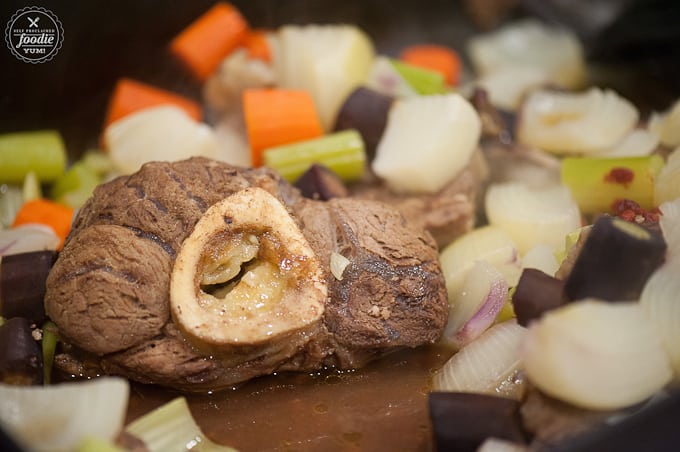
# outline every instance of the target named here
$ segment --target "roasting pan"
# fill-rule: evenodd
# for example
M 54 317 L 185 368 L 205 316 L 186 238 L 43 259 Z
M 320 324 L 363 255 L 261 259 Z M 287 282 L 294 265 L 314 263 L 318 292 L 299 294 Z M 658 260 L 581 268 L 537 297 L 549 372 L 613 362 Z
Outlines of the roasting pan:
M 107 100 L 115 82 L 121 75 L 138 79 L 199 99 L 200 87 L 165 53 L 165 46 L 175 34 L 214 3 L 210 0 L 135 1 L 131 0 L 70 2 L 50 0 L 8 0 L 0 4 L 0 17 L 3 27 L 15 12 L 27 6 L 43 7 L 53 12 L 63 24 L 63 45 L 50 61 L 37 64 L 18 60 L 3 44 L 0 54 L 0 132 L 52 128 L 61 131 L 72 159 L 98 145 Z M 603 77 L 602 81 L 637 103 L 643 111 L 663 110 L 680 95 L 680 4 L 671 0 L 515 1 L 516 7 L 497 18 L 500 22 L 524 15 L 532 15 L 570 27 L 585 41 L 590 61 Z M 416 42 L 438 42 L 464 50 L 463 44 L 468 37 L 481 31 L 480 25 L 471 20 L 464 2 L 449 0 L 408 1 L 404 0 L 362 0 L 337 2 L 330 0 L 232 0 L 253 26 L 272 29 L 286 23 L 353 23 L 368 32 L 380 53 L 394 55 L 405 45 Z M 680 395 L 673 394 L 652 408 L 597 433 L 580 437 L 561 446 L 560 451 L 663 451 L 680 450 Z M 428 426 L 422 423 L 422 406 L 411 428 L 418 440 L 395 448 L 387 437 L 379 448 L 376 441 L 362 444 L 362 438 L 346 436 L 343 442 L 280 442 L 280 450 L 432 450 Z M 398 439 L 405 419 L 393 423 L 390 410 L 361 414 L 360 398 L 349 394 L 365 390 L 365 380 L 372 378 L 370 369 L 366 374 L 345 375 L 339 392 L 348 395 L 325 407 L 328 411 L 339 410 L 346 416 L 355 409 L 359 420 L 376 417 L 386 437 L 391 430 Z M 277 392 L 275 407 L 287 407 L 301 397 L 326 397 L 312 391 L 301 395 L 293 389 L 302 380 L 273 377 L 242 388 L 265 404 L 269 403 L 268 393 Z M 151 389 L 133 386 L 131 418 L 177 395 L 155 388 Z M 427 366 L 427 361 L 416 355 L 406 353 L 378 366 L 391 366 L 398 371 L 401 365 Z M 215 415 L 209 395 L 192 401 L 192 410 L 201 421 Z M 252 424 L 258 424 L 262 435 L 286 433 L 279 430 L 271 432 L 261 409 L 252 412 Z M 607 20 L 595 18 L 596 9 L 604 4 L 615 9 Z M 0 431 L 0 450 L 15 450 L 6 435 Z M 417 394 L 416 401 L 392 401 L 419 404 L 424 401 L 423 387 L 409 389 Z M 293 418 L 300 413 L 280 412 L 278 416 Z M 213 432 L 221 427 L 213 422 L 208 429 Z M 299 420 L 290 425 L 305 424 Z

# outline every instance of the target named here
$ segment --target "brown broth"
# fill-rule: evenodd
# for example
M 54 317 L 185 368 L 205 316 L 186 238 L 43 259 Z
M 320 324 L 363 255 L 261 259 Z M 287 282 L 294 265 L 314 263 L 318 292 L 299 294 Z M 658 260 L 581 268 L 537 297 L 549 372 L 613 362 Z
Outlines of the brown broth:
M 256 451 L 357 451 L 362 450 L 431 451 L 431 433 L 427 407 L 427 396 L 432 372 L 441 366 L 450 355 L 449 351 L 436 347 L 424 347 L 416 350 L 407 350 L 387 356 L 362 369 L 344 372 L 332 371 L 315 375 L 287 373 L 255 379 L 235 389 L 207 395 L 186 395 L 191 411 L 204 433 L 216 442 L 234 447 L 241 452 Z M 127 417 L 128 422 L 180 395 L 155 386 L 133 385 Z

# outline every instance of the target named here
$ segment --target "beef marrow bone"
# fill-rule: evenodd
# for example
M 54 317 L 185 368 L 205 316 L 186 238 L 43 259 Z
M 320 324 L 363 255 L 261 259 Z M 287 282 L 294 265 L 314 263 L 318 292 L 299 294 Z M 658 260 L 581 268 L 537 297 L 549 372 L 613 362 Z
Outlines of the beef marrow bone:
M 172 269 L 170 285 L 170 303 L 173 319 L 185 336 L 199 348 L 214 354 L 248 347 L 254 351 L 280 340 L 294 337 L 301 340 L 308 336 L 294 334 L 320 321 L 327 295 L 327 285 L 319 262 L 300 229 L 284 206 L 272 195 L 260 188 L 246 188 L 228 197 L 209 208 L 196 224 L 191 234 L 184 240 Z

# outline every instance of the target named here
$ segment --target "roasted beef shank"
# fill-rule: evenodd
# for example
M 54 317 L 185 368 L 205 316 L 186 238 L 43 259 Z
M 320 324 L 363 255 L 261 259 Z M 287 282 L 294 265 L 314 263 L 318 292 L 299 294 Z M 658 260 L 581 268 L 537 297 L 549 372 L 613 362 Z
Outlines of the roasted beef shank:
M 430 233 L 410 222 L 396 209 L 378 201 L 338 198 L 326 202 L 306 199 L 274 172 L 264 168 L 239 168 L 200 157 L 174 163 L 152 162 L 135 173 L 101 185 L 75 218 L 73 228 L 48 278 L 45 302 L 46 312 L 57 325 L 65 347 L 55 363 L 65 373 L 77 376 L 113 374 L 187 391 L 220 390 L 255 377 L 279 371 L 308 371 L 331 367 L 343 369 L 359 367 L 388 352 L 438 341 L 449 313 L 444 282 L 438 261 L 437 244 Z

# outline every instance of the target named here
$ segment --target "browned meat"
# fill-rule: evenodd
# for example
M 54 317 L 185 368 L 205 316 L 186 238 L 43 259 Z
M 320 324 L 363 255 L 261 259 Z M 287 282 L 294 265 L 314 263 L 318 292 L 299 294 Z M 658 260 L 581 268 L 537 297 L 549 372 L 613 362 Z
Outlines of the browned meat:
M 425 229 L 432 234 L 440 248 L 444 247 L 456 238 L 471 230 L 474 226 L 476 217 L 476 207 L 481 196 L 487 175 L 486 161 L 480 152 L 476 152 L 470 163 L 461 173 L 438 192 L 433 194 L 396 194 L 383 184 L 372 181 L 368 183 L 352 187 L 352 195 L 358 198 L 375 200 L 389 204 L 397 208 L 408 220 L 416 225 Z
M 308 370 L 331 366 L 353 369 L 389 351 L 435 342 L 442 333 L 449 309 L 434 238 L 420 227 L 407 221 L 399 211 L 380 202 L 344 198 L 323 202 L 305 199 L 274 173 L 268 170 L 239 168 L 196 157 L 179 163 L 153 163 L 145 165 L 139 172 L 98 187 L 94 195 L 79 212 L 73 229 L 47 281 L 46 312 L 55 321 L 67 346 L 64 353 L 57 358 L 57 366 L 67 373 L 89 375 L 101 372 L 189 391 L 218 390 L 258 376 L 284 370 Z M 170 315 L 170 276 L 182 244 L 207 209 L 217 202 L 248 187 L 262 187 L 286 205 L 322 265 L 328 292 L 321 320 L 308 325 L 294 337 L 288 336 L 268 346 L 266 354 L 246 344 L 226 352 L 208 353 L 189 340 Z M 350 259 L 340 279 L 332 275 L 330 263 L 333 251 Z

